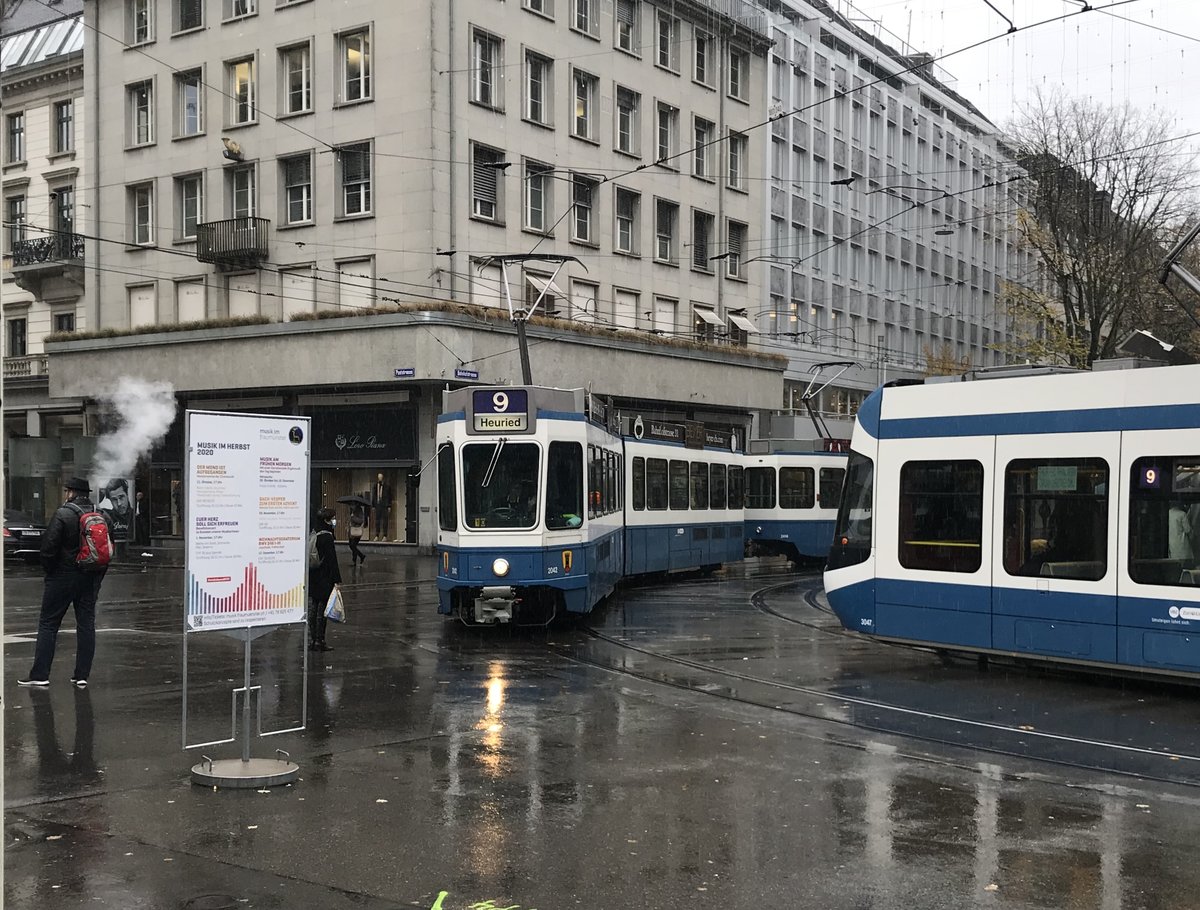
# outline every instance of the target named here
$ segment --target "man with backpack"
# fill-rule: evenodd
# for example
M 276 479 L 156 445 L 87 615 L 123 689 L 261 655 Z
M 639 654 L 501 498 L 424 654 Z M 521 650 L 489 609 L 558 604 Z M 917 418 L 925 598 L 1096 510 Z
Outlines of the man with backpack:
M 95 650 L 95 614 L 98 591 L 112 556 L 111 529 L 106 519 L 90 500 L 90 486 L 85 479 L 74 477 L 65 483 L 66 502 L 53 515 L 43 536 L 41 548 L 41 560 L 46 576 L 33 665 L 28 677 L 18 680 L 18 685 L 39 688 L 48 687 L 59 628 L 69 606 L 74 606 L 77 628 L 77 645 L 75 669 L 70 682 L 78 688 L 86 688 Z

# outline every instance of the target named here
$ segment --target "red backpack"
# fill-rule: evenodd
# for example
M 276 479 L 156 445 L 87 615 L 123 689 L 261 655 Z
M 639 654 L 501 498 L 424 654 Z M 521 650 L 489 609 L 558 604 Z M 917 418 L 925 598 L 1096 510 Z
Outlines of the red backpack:
M 111 562 L 113 551 L 108 525 L 102 514 L 96 511 L 85 511 L 73 502 L 66 504 L 79 514 L 79 548 L 74 561 L 76 568 L 86 572 L 95 572 L 105 570 Z

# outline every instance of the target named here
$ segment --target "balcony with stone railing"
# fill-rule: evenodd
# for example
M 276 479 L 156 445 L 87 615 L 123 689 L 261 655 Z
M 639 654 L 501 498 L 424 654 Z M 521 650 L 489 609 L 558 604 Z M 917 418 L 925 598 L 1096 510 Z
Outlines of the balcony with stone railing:
M 16 356 L 5 357 L 3 377 L 5 381 L 44 378 L 48 376 L 48 357 L 44 354 Z

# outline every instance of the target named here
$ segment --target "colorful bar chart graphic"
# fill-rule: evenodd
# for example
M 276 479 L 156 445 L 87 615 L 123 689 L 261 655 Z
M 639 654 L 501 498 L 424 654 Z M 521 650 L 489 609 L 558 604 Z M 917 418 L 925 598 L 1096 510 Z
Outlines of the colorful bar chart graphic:
M 187 614 L 189 618 L 211 616 L 229 620 L 229 614 L 269 611 L 304 609 L 304 584 L 298 585 L 282 593 L 273 593 L 267 590 L 258 579 L 257 568 L 253 563 L 244 568 L 242 581 L 234 591 L 222 596 L 216 596 L 203 589 L 203 582 L 192 573 L 188 572 L 187 601 Z M 202 620 L 193 625 L 203 625 Z

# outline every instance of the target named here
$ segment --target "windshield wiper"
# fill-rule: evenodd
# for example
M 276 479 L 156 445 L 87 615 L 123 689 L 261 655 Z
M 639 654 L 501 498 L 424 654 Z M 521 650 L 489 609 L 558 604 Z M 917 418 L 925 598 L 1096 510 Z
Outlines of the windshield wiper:
M 499 461 L 500 455 L 507 441 L 506 437 L 501 437 L 497 442 L 493 453 L 481 485 L 482 488 L 487 488 L 490 484 Z

